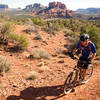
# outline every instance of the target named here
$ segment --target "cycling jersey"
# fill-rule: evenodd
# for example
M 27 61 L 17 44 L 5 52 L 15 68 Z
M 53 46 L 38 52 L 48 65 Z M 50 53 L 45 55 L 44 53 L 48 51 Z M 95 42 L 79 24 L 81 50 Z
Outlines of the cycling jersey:
M 89 42 L 88 41 L 87 46 L 81 45 L 82 53 L 81 57 L 84 59 L 90 58 L 88 57 L 92 54 L 90 53 L 96 53 L 96 49 L 94 43 L 90 41 Z M 76 46 L 76 49 L 80 48 L 81 41 L 80 40 Z M 91 50 L 90 51 L 89 43 L 90 42 L 91 46 Z

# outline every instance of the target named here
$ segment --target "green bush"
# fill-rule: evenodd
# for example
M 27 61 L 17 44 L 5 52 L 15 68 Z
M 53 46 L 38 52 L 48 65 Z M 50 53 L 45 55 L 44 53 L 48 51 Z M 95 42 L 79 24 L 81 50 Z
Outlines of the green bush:
M 95 23 L 96 26 L 99 27 L 100 27 L 100 20 L 96 20 Z
M 61 21 L 59 20 L 55 20 L 53 21 L 49 21 L 47 22 L 47 26 L 45 27 L 49 27 L 48 28 L 53 30 L 54 31 L 59 31 L 63 29 L 64 27 L 63 23 L 62 25 L 62 19 Z
M 25 24 L 28 25 L 33 26 L 34 25 L 32 20 L 29 18 L 27 18 Z
M 47 27 L 45 27 L 44 30 L 48 32 L 50 34 L 56 35 L 57 34 L 57 30 L 56 32 L 53 28 Z
M 81 34 L 88 33 L 88 32 L 90 28 L 87 26 L 85 25 L 80 28 Z
M 13 43 L 18 42 L 20 38 L 18 34 L 9 34 L 9 40 L 10 38 L 12 43 L 13 41 Z
M 13 30 L 14 32 L 14 25 L 10 23 L 5 23 L 4 25 L 3 23 L 1 30 L 1 34 L 4 36 L 10 34 Z
M 29 42 L 27 37 L 23 34 L 20 36 L 18 43 L 19 42 L 17 46 L 22 50 L 26 49 L 28 46 Z
M 99 32 L 100 34 L 100 29 L 96 28 L 97 27 L 94 27 L 90 28 L 90 29 L 88 33 L 90 35 L 90 39 L 95 43 L 97 50 L 97 54 L 99 54 L 100 56 L 100 36 Z
M 0 55 L 0 73 L 9 71 L 10 70 L 11 64 L 9 63 L 8 62 L 5 56 Z
M 1 34 L 0 39 L 0 44 L 7 45 L 8 45 L 8 42 L 10 33 L 14 31 L 14 25 L 11 23 L 5 23 L 1 25 L 1 27 L 0 32 L 1 30 L 0 34 L 1 32 L 0 36 Z
M 42 26 L 46 25 L 46 21 L 44 19 L 35 17 L 36 18 L 32 18 L 34 19 L 32 20 L 34 24 L 41 26 Z
M 15 48 L 21 50 L 25 50 L 28 46 L 29 42 L 27 37 L 23 34 L 20 36 L 17 34 L 10 34 L 9 37 L 11 42 L 14 43 L 15 43 Z

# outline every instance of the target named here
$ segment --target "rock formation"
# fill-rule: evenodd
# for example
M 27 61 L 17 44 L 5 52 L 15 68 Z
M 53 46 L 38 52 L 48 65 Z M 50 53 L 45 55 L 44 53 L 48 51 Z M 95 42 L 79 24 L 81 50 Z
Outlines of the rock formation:
M 43 17 L 44 18 L 68 18 L 72 17 L 73 14 L 77 14 L 75 12 L 67 9 L 66 5 L 60 2 L 53 2 L 49 3 L 48 7 L 45 7 L 40 4 L 34 3 L 36 4 L 26 6 L 25 10 L 27 11 L 31 10 L 29 11 L 32 11 L 32 16 L 37 15 L 39 15 Z
M 44 6 L 38 3 L 34 3 L 36 4 L 27 5 L 25 9 L 23 10 L 30 11 L 35 11 L 40 10 L 46 8 Z

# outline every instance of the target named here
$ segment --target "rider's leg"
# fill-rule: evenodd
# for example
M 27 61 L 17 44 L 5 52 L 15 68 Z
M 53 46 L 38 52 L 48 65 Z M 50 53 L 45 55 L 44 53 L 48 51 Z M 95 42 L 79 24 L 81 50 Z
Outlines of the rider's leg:
M 82 79 L 82 68 L 79 68 L 79 79 Z
M 83 74 L 82 72 L 83 76 L 83 79 L 85 79 L 86 75 L 86 69 L 83 69 Z
M 89 81 L 86 80 L 86 74 L 88 66 L 86 66 L 82 69 L 83 71 L 83 72 L 82 74 L 83 78 L 81 83 L 85 83 Z
M 79 75 L 81 80 L 85 79 L 86 75 L 86 69 L 80 68 L 79 67 L 80 73 L 79 71 L 80 75 Z

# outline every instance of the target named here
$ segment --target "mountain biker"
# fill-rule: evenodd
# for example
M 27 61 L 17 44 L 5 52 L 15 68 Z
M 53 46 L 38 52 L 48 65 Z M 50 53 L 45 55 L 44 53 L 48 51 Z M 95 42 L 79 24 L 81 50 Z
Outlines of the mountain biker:
M 88 66 L 92 63 L 94 58 L 95 58 L 96 54 L 96 49 L 94 43 L 89 40 L 89 35 L 87 34 L 82 34 L 80 37 L 80 39 L 77 45 L 76 46 L 76 47 L 73 51 L 72 53 L 73 55 L 77 52 L 78 48 L 81 48 L 81 55 L 78 62 L 77 67 L 79 65 L 81 61 L 86 61 L 86 63 L 83 67 L 79 67 L 80 71 L 81 74 L 83 70 L 82 78 L 83 76 L 82 83 L 86 83 L 88 81 L 85 80 L 86 72 L 88 68 Z

